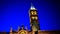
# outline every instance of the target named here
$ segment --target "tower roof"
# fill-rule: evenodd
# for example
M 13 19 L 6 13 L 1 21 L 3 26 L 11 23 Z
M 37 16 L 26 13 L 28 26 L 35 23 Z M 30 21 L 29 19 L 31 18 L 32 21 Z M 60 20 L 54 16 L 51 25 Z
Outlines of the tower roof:
M 31 5 L 30 10 L 35 10 L 37 9 L 33 6 L 32 2 Z

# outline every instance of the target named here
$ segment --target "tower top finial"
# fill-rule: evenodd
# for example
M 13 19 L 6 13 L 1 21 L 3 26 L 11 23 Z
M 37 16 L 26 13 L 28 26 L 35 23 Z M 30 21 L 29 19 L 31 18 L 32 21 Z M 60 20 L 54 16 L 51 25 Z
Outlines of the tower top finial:
M 31 8 L 29 9 L 34 10 L 35 10 L 35 8 L 31 2 Z

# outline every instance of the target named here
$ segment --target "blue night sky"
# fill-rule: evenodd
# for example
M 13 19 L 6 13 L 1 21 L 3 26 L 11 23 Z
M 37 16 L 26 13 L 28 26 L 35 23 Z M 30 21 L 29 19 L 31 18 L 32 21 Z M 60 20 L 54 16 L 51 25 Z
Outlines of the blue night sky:
M 8 31 L 6 32 L 10 31 L 10 27 L 14 28 L 13 29 L 13 30 L 17 30 L 19 25 L 21 28 L 22 24 L 23 24 L 23 25 L 28 27 L 28 30 L 30 30 L 30 24 L 29 17 L 29 13 L 28 13 L 31 6 L 31 1 L 32 3 L 37 10 L 38 14 L 39 21 L 40 25 L 40 29 L 43 30 L 60 30 L 60 14 L 59 9 L 60 11 L 59 7 L 60 9 L 60 3 L 59 5 L 60 2 L 57 0 L 52 1 L 54 0 L 0 0 L 0 31 Z

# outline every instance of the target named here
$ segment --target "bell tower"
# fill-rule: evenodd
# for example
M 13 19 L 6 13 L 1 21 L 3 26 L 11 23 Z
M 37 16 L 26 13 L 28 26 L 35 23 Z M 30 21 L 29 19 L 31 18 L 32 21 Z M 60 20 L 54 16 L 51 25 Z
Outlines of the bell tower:
M 29 11 L 30 23 L 30 27 L 33 29 L 30 29 L 36 32 L 40 29 L 39 27 L 38 16 L 37 10 L 31 3 L 31 7 Z

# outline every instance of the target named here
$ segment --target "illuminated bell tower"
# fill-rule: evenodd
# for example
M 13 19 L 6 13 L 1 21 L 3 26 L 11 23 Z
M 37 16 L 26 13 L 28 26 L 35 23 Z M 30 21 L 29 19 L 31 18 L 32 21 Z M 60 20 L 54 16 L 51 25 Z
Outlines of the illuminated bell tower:
M 31 7 L 29 11 L 30 23 L 30 27 L 31 27 L 34 32 L 35 30 L 35 32 L 39 30 L 39 27 L 38 16 L 37 10 L 32 4 Z

